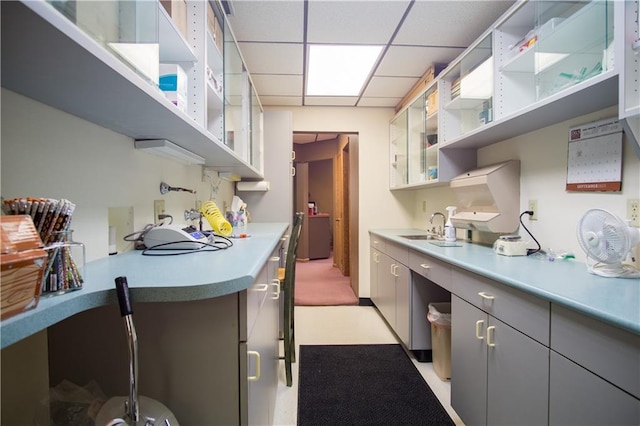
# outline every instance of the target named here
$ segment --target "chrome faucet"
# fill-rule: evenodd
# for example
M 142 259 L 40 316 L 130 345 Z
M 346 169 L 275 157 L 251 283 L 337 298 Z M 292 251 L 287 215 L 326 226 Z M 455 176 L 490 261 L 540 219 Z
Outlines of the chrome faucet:
M 430 220 L 429 219 L 430 224 L 433 224 L 433 220 L 435 216 L 442 216 L 443 223 L 443 227 L 439 228 L 437 235 L 441 236 L 444 235 L 444 231 L 443 228 L 445 224 L 446 220 L 446 218 L 444 214 L 440 212 L 436 212 L 431 215 Z

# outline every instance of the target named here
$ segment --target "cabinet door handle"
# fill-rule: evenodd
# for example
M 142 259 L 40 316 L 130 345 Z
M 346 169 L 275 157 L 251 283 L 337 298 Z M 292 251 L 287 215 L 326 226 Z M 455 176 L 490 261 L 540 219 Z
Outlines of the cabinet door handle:
M 484 338 L 483 334 L 482 333 L 482 329 L 481 329 L 484 324 L 484 320 L 477 320 L 475 324 L 475 334 L 477 339 L 479 340 L 483 340 Z
M 255 375 L 253 376 L 248 376 L 247 379 L 249 381 L 257 381 L 260 379 L 261 371 L 260 364 L 261 364 L 260 360 L 260 356 L 259 352 L 255 351 L 247 351 L 248 356 L 254 356 L 255 358 Z
M 487 327 L 487 338 L 486 342 L 488 347 L 495 347 L 496 345 L 493 340 L 494 336 L 495 326 L 491 326 Z
M 280 257 L 278 256 L 274 256 L 269 259 L 272 262 L 278 262 L 280 261 Z
M 429 270 L 431 266 L 423 263 L 424 264 L 420 264 L 421 267 L 426 270 Z
M 483 299 L 490 300 L 494 300 L 495 297 L 494 296 L 489 294 L 485 292 L 480 292 L 477 294 L 483 298 Z
M 295 167 L 292 166 L 291 169 L 291 176 L 294 177 L 295 177 L 296 173 L 296 171 Z
M 373 253 L 374 261 L 375 263 L 379 263 L 379 254 L 377 253 Z
M 295 160 L 296 158 L 296 152 L 297 151 L 293 150 L 291 152 L 291 160 Z
M 271 283 L 271 285 L 276 287 L 276 289 L 273 294 L 272 299 L 275 300 L 279 299 L 281 292 L 280 282 L 279 279 L 273 279 Z
M 257 291 L 262 292 L 267 291 L 269 285 L 265 283 L 261 283 L 263 284 L 255 284 L 253 287 L 253 291 Z

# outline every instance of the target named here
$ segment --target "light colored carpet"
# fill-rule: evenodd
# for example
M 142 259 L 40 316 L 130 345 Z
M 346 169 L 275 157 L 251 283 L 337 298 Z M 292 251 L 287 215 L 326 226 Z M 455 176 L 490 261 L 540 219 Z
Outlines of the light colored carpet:
M 350 286 L 350 277 L 344 277 L 338 268 L 333 267 L 333 258 L 329 258 L 296 263 L 296 270 L 295 299 L 295 305 L 300 306 L 323 306 L 346 305 L 358 305 L 358 299 Z

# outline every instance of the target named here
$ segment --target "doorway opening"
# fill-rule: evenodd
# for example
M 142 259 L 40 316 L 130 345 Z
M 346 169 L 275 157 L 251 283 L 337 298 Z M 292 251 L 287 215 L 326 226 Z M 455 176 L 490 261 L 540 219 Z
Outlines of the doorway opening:
M 300 237 L 298 252 L 298 259 L 303 261 L 297 267 L 305 268 L 304 262 L 327 262 L 328 258 L 332 259 L 332 267 L 339 271 L 343 281 L 347 282 L 357 302 L 359 292 L 358 269 L 358 134 L 354 132 L 294 132 L 294 164 L 295 170 L 293 203 L 295 211 L 305 211 L 307 215 Z M 336 297 L 336 304 L 341 304 L 342 297 Z M 323 304 L 327 305 L 327 298 L 323 297 Z M 319 276 L 317 280 L 322 281 L 323 276 Z M 329 280 L 329 274 L 323 277 Z M 296 285 L 296 294 L 300 286 Z

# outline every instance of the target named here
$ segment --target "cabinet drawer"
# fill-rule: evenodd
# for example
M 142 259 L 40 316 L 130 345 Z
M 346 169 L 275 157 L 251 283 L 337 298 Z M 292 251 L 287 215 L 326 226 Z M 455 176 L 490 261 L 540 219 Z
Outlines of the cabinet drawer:
M 413 271 L 419 274 L 443 288 L 451 292 L 451 267 L 448 263 L 444 262 L 422 253 L 411 250 L 409 252 L 409 268 Z
M 551 315 L 551 348 L 580 365 L 635 396 L 640 399 L 640 336 L 602 322 L 556 304 L 552 304 Z
M 451 291 L 455 294 L 484 311 L 490 314 L 543 344 L 549 346 L 550 303 L 547 301 L 473 273 L 453 267 L 451 275 Z
M 267 280 L 268 273 L 266 265 L 256 279 L 252 286 L 245 291 L 240 293 L 241 295 L 239 303 L 241 308 L 239 313 L 240 327 L 240 341 L 247 341 L 255 325 L 257 317 L 266 297 L 272 289 Z
M 409 257 L 409 249 L 406 247 L 399 244 L 394 243 L 390 241 L 386 241 L 385 246 L 384 253 L 385 253 L 392 258 L 397 262 L 401 263 L 406 266 L 408 265 Z
M 385 246 L 386 244 L 385 240 L 377 236 L 370 234 L 370 246 L 382 252 L 385 252 Z

